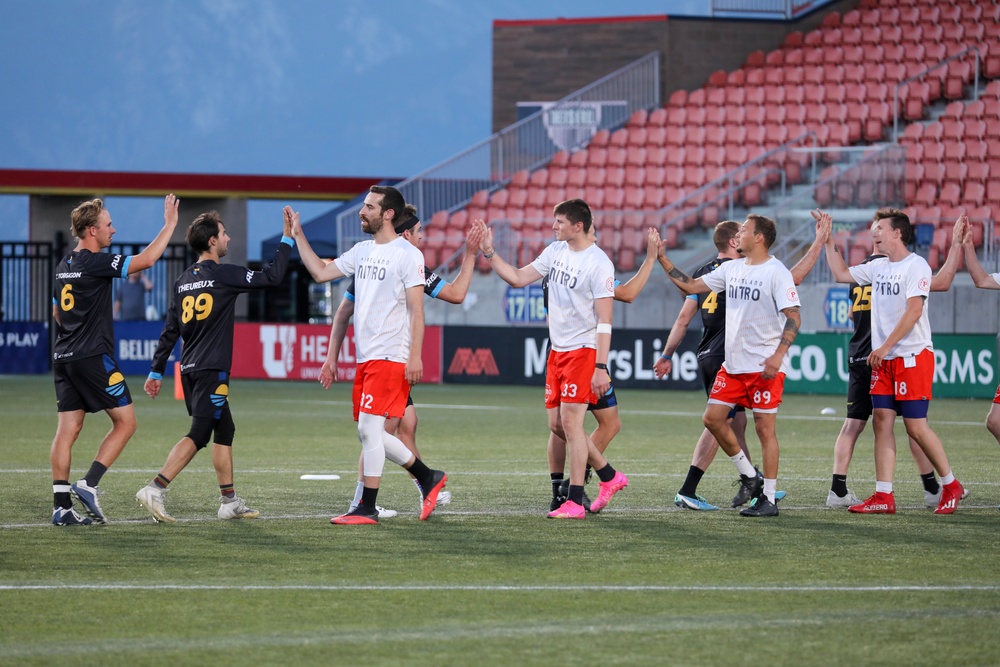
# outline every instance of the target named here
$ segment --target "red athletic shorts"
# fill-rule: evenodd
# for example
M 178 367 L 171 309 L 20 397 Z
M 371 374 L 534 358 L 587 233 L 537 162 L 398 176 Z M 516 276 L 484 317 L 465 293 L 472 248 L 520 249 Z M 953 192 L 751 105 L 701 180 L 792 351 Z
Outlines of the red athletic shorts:
M 576 350 L 562 352 L 550 351 L 547 362 L 545 394 L 545 408 L 556 408 L 562 403 L 596 403 L 598 398 L 591 390 L 591 384 L 595 370 L 596 350 L 591 348 L 580 348 Z
M 1000 386 L 998 386 L 993 401 L 993 403 L 1000 404 Z
M 742 406 L 758 412 L 769 413 L 777 412 L 778 406 L 782 403 L 785 374 L 781 371 L 773 378 L 769 380 L 763 380 L 761 372 L 738 374 L 729 374 L 723 365 L 717 375 L 709 397 L 709 402 L 719 403 Z
M 356 422 L 360 412 L 383 416 L 387 418 L 402 417 L 406 406 L 410 388 L 405 376 L 405 364 L 386 360 L 372 360 L 358 365 L 353 387 L 353 414 Z
M 870 392 L 872 396 L 881 395 L 893 396 L 898 401 L 915 400 L 930 400 L 932 396 L 932 386 L 935 363 L 933 350 L 926 349 L 914 357 L 901 357 L 883 361 L 881 368 L 872 370 L 871 388 Z

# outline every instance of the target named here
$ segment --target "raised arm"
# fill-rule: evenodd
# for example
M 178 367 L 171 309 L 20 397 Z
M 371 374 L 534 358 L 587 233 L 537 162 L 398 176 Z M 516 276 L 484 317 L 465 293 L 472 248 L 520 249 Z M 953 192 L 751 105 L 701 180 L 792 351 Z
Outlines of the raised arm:
M 844 259 L 840 254 L 834 241 L 833 234 L 829 232 L 825 242 L 825 246 L 827 262 L 835 281 L 842 283 L 851 283 L 855 282 Z M 811 214 L 817 221 L 817 228 L 822 218 L 828 219 L 832 227 L 832 218 L 818 209 Z
M 164 226 L 150 244 L 138 254 L 132 257 L 127 272 L 131 274 L 148 269 L 161 257 L 171 238 L 177 225 L 179 201 L 172 193 L 165 197 L 164 204 Z
M 697 298 L 685 297 L 682 307 L 671 329 L 661 355 L 654 364 L 653 370 L 656 377 L 660 378 L 669 374 L 672 369 L 672 357 L 686 334 L 690 324 L 698 310 L 699 305 Z
M 962 248 L 969 232 L 968 219 L 966 215 L 961 215 L 954 226 L 952 243 L 944 263 L 938 272 L 932 278 L 930 291 L 947 291 L 951 285 L 961 262 Z
M 480 244 L 480 248 L 489 262 L 491 267 L 498 276 L 513 287 L 522 287 L 541 279 L 542 275 L 530 264 L 524 267 L 517 268 L 509 264 L 496 254 L 493 244 L 493 230 L 485 225 L 481 219 L 474 222 L 474 226 L 480 226 L 483 230 L 483 239 Z
M 333 382 L 341 379 L 338 372 L 336 361 L 344 341 L 349 323 L 354 311 L 354 302 L 345 297 L 341 302 L 333 318 L 326 358 L 320 372 L 319 381 L 325 389 L 329 389 Z
M 674 265 L 668 258 L 665 253 L 661 253 L 658 257 L 659 263 L 670 279 L 683 293 L 687 295 L 705 293 L 711 291 L 702 278 L 693 279 Z
M 647 233 L 647 250 L 645 258 L 636 274 L 625 283 L 615 289 L 614 299 L 626 303 L 632 303 L 644 287 L 650 277 L 653 265 L 656 263 L 661 242 L 658 231 L 650 226 Z
M 459 304 L 464 302 L 471 284 L 471 280 L 475 269 L 475 262 L 484 233 L 484 230 L 480 227 L 473 225 L 466 237 L 465 251 L 460 270 L 454 281 L 444 285 L 438 294 L 437 298 L 453 304 Z
M 984 289 L 988 289 L 995 290 L 1000 289 L 1000 285 L 982 266 L 978 259 L 975 248 L 971 241 L 971 237 L 965 240 L 962 245 L 964 250 L 966 267 L 976 287 Z
M 795 285 L 800 285 L 804 279 L 814 267 L 826 243 L 827 239 L 831 235 L 832 219 L 828 214 L 823 214 L 818 218 L 814 215 L 816 222 L 815 239 L 805 255 L 790 270 Z
M 311 247 L 305 235 L 301 225 L 299 213 L 292 210 L 290 206 L 286 206 L 283 210 L 286 229 L 296 241 L 302 262 L 316 283 L 328 282 L 344 276 L 334 262 L 324 262 Z

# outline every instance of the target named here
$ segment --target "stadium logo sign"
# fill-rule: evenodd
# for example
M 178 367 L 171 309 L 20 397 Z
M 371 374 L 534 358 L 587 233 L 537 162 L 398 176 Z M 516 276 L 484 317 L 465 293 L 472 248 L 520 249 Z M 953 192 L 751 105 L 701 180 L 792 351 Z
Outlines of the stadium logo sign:
M 294 365 L 294 350 L 297 337 L 295 326 L 287 325 L 260 325 L 259 338 L 262 348 L 262 365 L 268 378 L 282 379 L 288 377 Z
M 490 348 L 480 348 L 474 349 L 460 346 L 456 351 L 452 359 L 447 372 L 450 375 L 460 375 L 465 374 L 477 376 L 484 374 L 488 376 L 499 376 L 500 372 Z

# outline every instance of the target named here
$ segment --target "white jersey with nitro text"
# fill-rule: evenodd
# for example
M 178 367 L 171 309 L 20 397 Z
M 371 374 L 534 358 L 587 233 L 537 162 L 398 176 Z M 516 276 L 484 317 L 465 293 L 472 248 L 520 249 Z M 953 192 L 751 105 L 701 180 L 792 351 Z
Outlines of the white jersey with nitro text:
M 911 253 L 900 262 L 892 262 L 886 257 L 875 259 L 867 263 L 850 267 L 850 274 L 859 285 L 871 285 L 871 326 L 872 350 L 882 347 L 906 311 L 908 298 L 923 297 L 922 312 L 917 322 L 889 352 L 885 359 L 914 356 L 926 349 L 932 349 L 932 343 L 927 300 L 929 295 L 932 272 L 928 262 L 918 255 Z
M 614 298 L 615 275 L 613 263 L 600 248 L 593 244 L 580 251 L 571 250 L 566 241 L 557 241 L 546 247 L 541 254 L 531 265 L 542 275 L 548 277 L 548 316 L 550 344 L 553 350 L 561 352 L 584 348 L 596 348 L 596 335 L 597 317 L 594 305 L 596 298 Z
M 405 363 L 409 358 L 411 340 L 410 317 L 406 300 L 406 288 L 424 285 L 424 270 L 422 253 L 405 239 L 399 237 L 391 242 L 380 245 L 372 240 L 360 242 L 334 260 L 338 269 L 346 275 L 354 275 L 355 301 L 354 325 L 358 364 L 378 359 Z
M 757 373 L 764 371 L 764 362 L 776 352 L 787 318 L 781 311 L 800 304 L 793 278 L 789 270 L 776 258 L 771 257 L 763 264 L 749 265 L 745 258 L 725 262 L 711 272 L 700 277 L 713 292 L 726 291 L 725 369 L 732 374 Z M 782 361 L 781 371 L 787 373 L 789 362 L 787 353 Z

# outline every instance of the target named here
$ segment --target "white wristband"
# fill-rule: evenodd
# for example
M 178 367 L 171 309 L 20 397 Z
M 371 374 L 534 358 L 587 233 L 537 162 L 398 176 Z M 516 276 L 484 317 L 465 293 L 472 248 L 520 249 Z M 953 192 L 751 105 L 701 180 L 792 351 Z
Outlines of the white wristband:
M 596 334 L 612 334 L 612 325 L 609 323 L 598 323 L 596 329 Z

